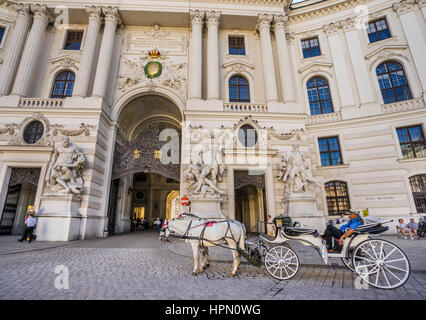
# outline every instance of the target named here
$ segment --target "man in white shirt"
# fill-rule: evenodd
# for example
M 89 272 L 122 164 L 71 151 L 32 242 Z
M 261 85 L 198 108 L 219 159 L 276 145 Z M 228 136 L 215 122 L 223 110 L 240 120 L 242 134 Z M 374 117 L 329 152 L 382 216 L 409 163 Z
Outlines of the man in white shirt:
M 37 222 L 34 216 L 35 216 L 34 210 L 33 209 L 29 211 L 28 217 L 25 222 L 26 227 L 22 237 L 23 238 L 17 240 L 21 242 L 24 240 L 28 237 L 29 239 L 29 243 L 31 243 L 33 235 L 33 232 L 36 226 Z

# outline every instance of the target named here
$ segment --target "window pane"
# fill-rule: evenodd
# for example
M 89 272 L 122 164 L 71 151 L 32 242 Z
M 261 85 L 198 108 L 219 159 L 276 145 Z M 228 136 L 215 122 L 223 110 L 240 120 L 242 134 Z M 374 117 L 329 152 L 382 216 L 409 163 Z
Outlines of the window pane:
M 80 50 L 82 41 L 83 33 L 82 31 L 68 31 L 67 36 L 67 37 L 64 48 L 66 50 Z
M 0 27 L 0 44 L 2 43 L 5 31 L 5 28 L 4 27 Z

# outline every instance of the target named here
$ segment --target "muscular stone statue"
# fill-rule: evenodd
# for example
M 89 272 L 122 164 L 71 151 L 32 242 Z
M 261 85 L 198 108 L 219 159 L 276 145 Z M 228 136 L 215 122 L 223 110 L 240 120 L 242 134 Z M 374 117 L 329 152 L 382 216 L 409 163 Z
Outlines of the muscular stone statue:
M 72 193 L 77 195 L 81 193 L 83 188 L 82 170 L 84 165 L 85 158 L 84 155 L 75 144 L 69 142 L 69 137 L 65 137 L 62 143 L 56 147 L 54 153 L 49 170 L 46 176 L 46 179 L 50 184 L 52 191 L 60 191 L 68 194 L 72 192 Z
M 204 158 L 204 152 L 209 151 L 208 145 L 204 145 L 200 150 L 196 156 L 191 161 L 184 173 L 184 178 L 190 182 L 191 194 L 195 195 L 200 194 L 204 196 L 208 193 L 212 195 L 216 193 L 220 194 L 224 194 L 225 192 L 216 186 L 219 180 L 220 182 L 222 178 L 223 169 L 223 165 L 219 163 L 220 159 L 219 151 L 216 152 L 214 158 L 210 167 L 206 162 Z
M 286 184 L 286 189 L 285 191 L 290 193 L 297 192 L 307 192 L 308 182 L 312 182 L 320 186 L 320 185 L 312 176 L 312 172 L 309 163 L 305 158 L 299 148 L 300 147 L 299 143 L 295 143 L 291 152 L 286 155 L 283 155 L 280 163 L 281 169 L 281 173 L 277 178 L 282 181 Z

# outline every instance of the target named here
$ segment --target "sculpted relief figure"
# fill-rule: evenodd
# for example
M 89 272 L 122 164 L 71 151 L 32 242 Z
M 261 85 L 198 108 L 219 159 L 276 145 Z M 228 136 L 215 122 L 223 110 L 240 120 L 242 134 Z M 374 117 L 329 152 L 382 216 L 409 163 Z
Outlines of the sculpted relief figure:
M 59 191 L 65 193 L 81 194 L 83 187 L 82 171 L 85 159 L 84 155 L 75 144 L 69 142 L 69 137 L 65 137 L 62 143 L 56 147 L 53 156 L 46 178 L 50 185 L 52 191 Z
M 320 184 L 314 179 L 312 175 L 312 171 L 309 163 L 302 153 L 299 149 L 300 146 L 299 143 L 295 143 L 291 152 L 283 156 L 280 162 L 281 172 L 277 179 L 284 182 L 286 187 L 285 191 L 290 193 L 297 192 L 307 192 L 308 183 L 311 182 L 320 186 Z
M 224 194 L 224 191 L 217 187 L 218 182 L 222 181 L 222 175 L 224 170 L 221 158 L 221 149 L 215 152 L 213 161 L 208 161 L 206 161 L 206 152 L 210 151 L 209 146 L 204 145 L 193 158 L 184 173 L 184 178 L 190 182 L 191 194 L 194 195 L 200 194 L 204 196 L 208 193 L 211 195 L 218 194 Z M 207 165 L 210 162 L 211 165 Z

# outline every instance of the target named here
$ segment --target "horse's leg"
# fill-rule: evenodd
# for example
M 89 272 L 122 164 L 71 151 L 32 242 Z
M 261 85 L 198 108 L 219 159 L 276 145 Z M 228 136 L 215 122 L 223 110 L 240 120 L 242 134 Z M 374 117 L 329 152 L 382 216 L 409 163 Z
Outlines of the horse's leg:
M 192 274 L 194 276 L 198 275 L 197 274 L 198 267 L 199 253 L 199 245 L 198 241 L 191 241 L 192 250 L 193 252 L 194 268 Z
M 206 258 L 206 267 L 209 267 L 210 265 L 210 260 L 208 248 L 206 246 L 205 250 Z
M 230 239 L 226 239 L 226 241 L 228 245 L 232 250 L 231 249 L 233 256 L 233 260 L 231 273 L 231 277 L 234 277 L 236 274 L 237 270 L 239 266 L 239 254 L 237 250 L 237 244 L 235 240 Z

